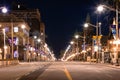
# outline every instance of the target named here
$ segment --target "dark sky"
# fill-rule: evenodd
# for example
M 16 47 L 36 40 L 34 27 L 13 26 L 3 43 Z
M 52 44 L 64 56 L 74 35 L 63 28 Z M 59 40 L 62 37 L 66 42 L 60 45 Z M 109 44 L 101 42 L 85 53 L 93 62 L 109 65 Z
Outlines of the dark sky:
M 67 45 L 68 45 L 70 40 L 73 36 L 75 31 L 82 31 L 82 26 L 85 21 L 85 19 L 88 12 L 94 20 L 94 17 L 96 17 L 94 12 L 96 7 L 98 3 L 98 0 L 15 0 L 24 3 L 29 8 L 38 8 L 40 10 L 41 16 L 42 21 L 45 23 L 46 31 L 47 38 L 46 38 L 48 45 L 52 48 L 56 55 L 59 55 L 61 50 L 65 49 Z M 3 0 L 5 4 L 8 0 Z M 10 0 L 8 1 L 12 1 L 14 0 Z

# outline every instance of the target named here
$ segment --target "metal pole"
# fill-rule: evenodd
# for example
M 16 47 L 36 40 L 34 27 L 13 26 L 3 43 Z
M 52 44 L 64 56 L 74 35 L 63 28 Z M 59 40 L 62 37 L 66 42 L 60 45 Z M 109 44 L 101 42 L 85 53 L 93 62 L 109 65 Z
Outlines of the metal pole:
M 19 56 L 18 48 L 18 44 L 16 45 L 17 49 L 17 61 Z
M 116 39 L 118 39 L 118 2 L 116 2 Z
M 76 53 L 78 54 L 78 38 L 77 41 L 77 49 Z
M 5 59 L 5 48 L 6 48 L 5 44 L 6 46 L 5 41 L 5 29 L 3 29 L 4 39 L 4 48 L 3 46 L 4 50 L 4 58 L 2 59 Z
M 98 49 L 99 57 L 99 61 L 101 61 L 101 22 L 98 23 L 99 29 L 99 38 L 98 42 L 99 40 L 98 47 L 99 45 Z
M 83 43 L 84 47 L 84 51 L 86 50 L 85 47 L 85 29 L 84 31 L 84 35 L 83 40 L 84 38 L 84 45 Z M 85 59 L 85 52 L 84 53 L 84 61 Z
M 11 18 L 11 41 L 12 45 L 11 43 L 12 50 L 11 57 L 13 60 L 13 49 L 14 51 L 13 47 L 13 43 L 14 45 L 13 40 L 13 20 Z
M 118 0 L 116 0 L 116 39 L 117 41 L 119 37 L 117 36 L 119 36 L 118 33 Z M 116 45 L 116 64 L 118 64 L 118 42 Z
M 97 14 L 97 18 L 96 27 L 96 38 L 97 36 L 96 40 L 97 44 L 95 45 L 97 45 L 97 49 L 96 53 L 97 63 L 98 61 L 98 54 L 99 56 L 98 51 L 99 48 L 98 43 L 98 26 L 99 28 L 98 20 L 98 16 Z
M 96 30 L 96 38 L 97 36 L 96 40 L 97 44 L 96 43 L 97 47 L 97 52 L 96 53 L 97 57 L 96 55 L 97 61 L 98 63 L 100 60 L 100 55 L 99 48 L 100 44 L 99 46 L 100 41 L 99 43 L 99 38 L 98 37 L 100 36 L 101 32 L 101 27 L 100 29 L 101 25 L 99 22 L 99 16 L 97 15 Z

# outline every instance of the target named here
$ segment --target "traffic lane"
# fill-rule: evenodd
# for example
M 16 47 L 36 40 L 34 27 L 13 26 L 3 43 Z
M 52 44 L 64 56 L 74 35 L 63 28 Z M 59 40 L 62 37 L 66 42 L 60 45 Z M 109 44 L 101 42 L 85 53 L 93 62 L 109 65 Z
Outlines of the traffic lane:
M 68 73 L 65 72 L 65 68 L 63 64 L 63 63 L 56 62 L 54 63 L 50 66 L 39 76 L 37 80 L 69 80 L 69 78 L 67 76 Z
M 26 75 L 20 77 L 18 80 L 36 80 L 39 76 L 40 75 L 46 70 L 44 69 L 46 69 L 52 64 L 49 64 L 45 65 L 45 66 L 34 71 Z
M 120 75 L 120 69 L 118 69 L 110 67 L 104 65 L 94 64 L 85 64 L 83 63 L 78 65 L 73 64 L 75 65 L 70 64 L 72 65 L 65 65 L 65 66 L 69 72 L 72 78 L 72 80 L 119 80 L 120 78 L 119 73 Z
M 23 75 L 28 74 L 28 73 L 33 71 L 44 66 L 45 65 L 49 63 L 43 63 L 35 62 L 31 62 L 29 63 L 21 63 L 17 65 L 13 66 L 4 67 L 0 68 L 0 80 L 16 80 Z

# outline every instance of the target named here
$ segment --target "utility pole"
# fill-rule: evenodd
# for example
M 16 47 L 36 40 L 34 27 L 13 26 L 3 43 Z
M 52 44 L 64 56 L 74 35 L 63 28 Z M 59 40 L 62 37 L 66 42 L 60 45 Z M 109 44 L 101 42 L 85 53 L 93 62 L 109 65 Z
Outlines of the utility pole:
M 119 34 L 117 33 L 119 33 L 118 26 L 118 10 L 119 0 L 116 0 L 116 40 L 117 42 L 119 38 Z M 118 65 L 118 43 L 116 43 L 116 57 L 115 55 L 116 59 L 116 65 Z

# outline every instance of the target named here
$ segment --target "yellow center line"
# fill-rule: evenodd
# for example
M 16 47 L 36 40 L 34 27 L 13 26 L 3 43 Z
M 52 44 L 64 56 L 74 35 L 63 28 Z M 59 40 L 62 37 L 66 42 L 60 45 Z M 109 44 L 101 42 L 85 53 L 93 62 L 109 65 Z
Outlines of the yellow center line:
M 64 67 L 64 71 L 68 79 L 69 80 L 73 80 L 70 74 L 65 66 Z

